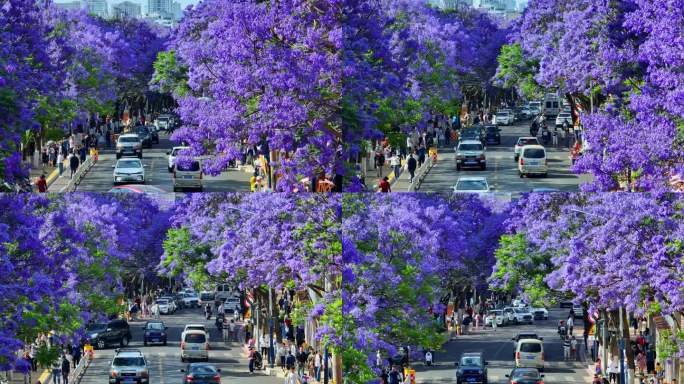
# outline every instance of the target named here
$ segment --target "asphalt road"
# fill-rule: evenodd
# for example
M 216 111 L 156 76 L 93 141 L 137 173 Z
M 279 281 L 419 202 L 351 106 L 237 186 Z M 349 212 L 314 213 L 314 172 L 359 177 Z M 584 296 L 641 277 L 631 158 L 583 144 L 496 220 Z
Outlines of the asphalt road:
M 438 161 L 426 177 L 420 187 L 420 191 L 450 193 L 460 176 L 481 176 L 486 177 L 492 192 L 503 192 L 517 194 L 531 191 L 535 188 L 553 188 L 561 191 L 574 192 L 579 191 L 579 184 L 588 182 L 589 178 L 585 175 L 578 176 L 570 172 L 571 163 L 569 157 L 569 152 L 567 148 L 561 149 L 547 148 L 548 163 L 550 168 L 548 177 L 528 177 L 520 178 L 517 172 L 517 165 L 513 157 L 513 148 L 519 136 L 529 136 L 529 121 L 523 121 L 510 126 L 501 126 L 501 145 L 488 145 L 486 150 L 487 170 L 464 169 L 460 171 L 456 170 L 454 146 L 440 148 L 438 154 Z
M 151 149 L 143 148 L 143 163 L 145 167 L 146 184 L 158 187 L 167 192 L 173 192 L 172 174 L 168 172 L 168 162 L 166 152 L 178 144 L 171 141 L 165 133 L 160 133 L 160 144 L 153 144 Z M 92 167 L 78 186 L 76 191 L 95 192 L 108 192 L 113 186 L 113 167 L 116 163 L 115 150 L 101 150 L 98 162 Z M 204 192 L 212 192 L 231 191 L 236 192 L 249 191 L 249 180 L 251 174 L 242 170 L 229 169 L 216 176 L 203 175 Z
M 150 365 L 150 384 L 181 384 L 183 375 L 178 369 L 185 368 L 187 363 L 182 363 L 180 359 L 180 336 L 186 323 L 204 323 L 210 331 L 210 343 L 209 362 L 222 370 L 221 375 L 223 383 L 267 384 L 282 383 L 283 379 L 272 376 L 267 376 L 257 371 L 254 375 L 248 372 L 248 362 L 241 345 L 235 342 L 226 344 L 221 340 L 212 320 L 206 321 L 201 308 L 179 310 L 174 315 L 161 315 L 160 319 L 169 327 L 168 332 L 169 336 L 167 346 L 157 345 L 143 346 L 143 330 L 144 322 L 130 322 L 132 337 L 128 348 L 140 348 Z M 115 353 L 114 347 L 102 350 L 95 350 L 95 357 L 83 377 L 81 384 L 97 384 L 108 383 L 109 366 Z
M 563 361 L 563 354 L 561 342 L 557 332 L 557 324 L 559 319 L 567 317 L 569 309 L 549 309 L 549 320 L 537 320 L 531 325 L 511 325 L 497 328 L 496 332 L 489 328 L 472 332 L 471 334 L 459 336 L 446 344 L 442 350 L 434 353 L 435 365 L 427 368 L 422 362 L 415 364 L 417 383 L 456 383 L 455 377 L 456 371 L 454 364 L 460 357 L 463 352 L 483 351 L 486 362 L 488 360 L 488 383 L 493 384 L 502 384 L 507 383 L 505 375 L 510 373 L 514 366 L 514 345 L 511 339 L 521 332 L 535 332 L 544 339 L 544 355 L 546 364 L 544 374 L 544 384 L 578 384 L 591 382 L 587 374 L 587 362 Z M 576 319 L 574 334 L 581 343 L 581 349 L 583 349 L 582 334 L 582 319 Z

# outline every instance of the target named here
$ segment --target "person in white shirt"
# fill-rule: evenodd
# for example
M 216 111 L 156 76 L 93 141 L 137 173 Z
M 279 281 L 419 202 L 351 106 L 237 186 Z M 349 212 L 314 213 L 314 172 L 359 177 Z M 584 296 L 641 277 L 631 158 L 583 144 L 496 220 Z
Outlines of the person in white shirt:
M 390 165 L 394 171 L 395 178 L 396 180 L 399 176 L 401 171 L 401 161 L 398 155 L 395 154 L 395 155 L 391 157 L 390 161 Z

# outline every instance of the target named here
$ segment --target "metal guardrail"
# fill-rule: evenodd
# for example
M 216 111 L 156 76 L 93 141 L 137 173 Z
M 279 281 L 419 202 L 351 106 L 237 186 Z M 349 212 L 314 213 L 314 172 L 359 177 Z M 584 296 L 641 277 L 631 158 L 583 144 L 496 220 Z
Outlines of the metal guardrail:
M 88 156 L 85 161 L 79 167 L 67 185 L 60 189 L 59 193 L 69 192 L 73 192 L 76 188 L 85 175 L 95 163 L 93 156 Z
M 414 182 L 409 185 L 408 192 L 413 192 L 418 191 L 422 182 L 429 172 L 433 165 L 433 161 L 432 157 L 428 157 L 421 167 L 418 169 L 416 174 L 414 178 Z

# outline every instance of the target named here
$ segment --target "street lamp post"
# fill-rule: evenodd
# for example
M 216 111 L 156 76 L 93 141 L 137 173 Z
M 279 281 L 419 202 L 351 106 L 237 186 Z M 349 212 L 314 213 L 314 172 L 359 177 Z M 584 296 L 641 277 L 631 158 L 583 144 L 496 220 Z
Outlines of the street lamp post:
M 268 292 L 269 296 L 269 343 L 270 343 L 269 348 L 269 358 L 271 369 L 273 369 L 275 360 L 274 347 L 274 330 L 273 313 L 272 292 L 272 288 L 269 286 Z

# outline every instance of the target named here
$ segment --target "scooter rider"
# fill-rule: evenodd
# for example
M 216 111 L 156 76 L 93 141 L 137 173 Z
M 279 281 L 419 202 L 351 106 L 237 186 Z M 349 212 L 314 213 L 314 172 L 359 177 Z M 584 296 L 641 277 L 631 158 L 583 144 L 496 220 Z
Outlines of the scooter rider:
M 427 366 L 431 366 L 433 363 L 433 356 L 431 351 L 429 350 L 428 349 L 425 353 L 425 365 Z

